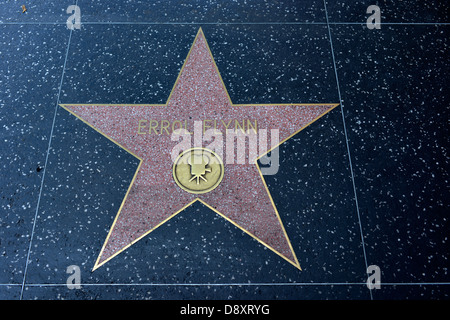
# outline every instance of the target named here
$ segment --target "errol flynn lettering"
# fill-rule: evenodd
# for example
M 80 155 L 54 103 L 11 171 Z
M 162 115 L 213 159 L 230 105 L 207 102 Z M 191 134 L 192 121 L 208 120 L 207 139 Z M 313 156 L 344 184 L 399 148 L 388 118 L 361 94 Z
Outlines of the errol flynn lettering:
M 161 120 L 149 119 L 151 120 L 143 119 L 139 119 L 137 127 L 137 134 L 152 134 L 159 135 L 164 134 L 169 136 L 177 130 L 186 130 L 187 133 L 192 134 L 194 126 L 191 120 L 175 120 L 171 121 L 165 119 Z M 258 129 L 257 120 L 247 119 L 205 119 L 201 120 L 203 135 L 207 130 L 212 129 L 214 134 L 225 133 L 229 130 L 240 131 L 245 133 L 251 130 L 256 133 Z
M 338 104 L 268 104 L 240 105 L 232 103 L 213 58 L 202 30 L 200 28 L 166 103 L 162 105 L 141 104 L 137 105 L 73 104 L 61 106 L 122 148 L 141 160 L 95 263 L 93 270 L 97 269 L 198 200 L 216 213 L 274 252 L 300 270 L 300 265 L 257 162 L 230 163 L 208 148 L 207 141 L 199 141 L 200 145 L 189 146 L 174 160 L 171 153 L 177 143 L 171 139 L 171 133 L 177 128 L 182 126 L 192 133 L 192 124 L 201 122 L 203 131 L 211 129 L 221 131 L 226 129 L 258 131 L 277 129 L 282 143 L 333 109 Z M 280 144 L 272 144 L 270 149 L 276 148 Z

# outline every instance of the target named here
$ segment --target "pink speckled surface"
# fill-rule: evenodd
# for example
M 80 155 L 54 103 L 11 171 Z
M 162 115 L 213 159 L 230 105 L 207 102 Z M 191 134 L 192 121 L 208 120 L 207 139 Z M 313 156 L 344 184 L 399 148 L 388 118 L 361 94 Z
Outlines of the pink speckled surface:
M 286 259 L 297 265 L 296 259 L 264 183 L 254 163 L 240 164 L 227 164 L 224 157 L 225 171 L 223 180 L 219 186 L 209 193 L 198 195 L 188 193 L 177 186 L 172 175 L 171 150 L 178 143 L 165 134 L 138 134 L 139 119 L 150 120 L 187 121 L 188 131 L 193 131 L 193 122 L 206 119 L 227 121 L 231 119 L 246 119 L 257 120 L 259 129 L 279 129 L 280 142 L 298 131 L 334 107 L 330 105 L 232 105 L 222 81 L 218 73 L 202 32 L 200 31 L 166 105 L 71 105 L 66 108 L 107 136 L 142 159 L 142 163 L 138 172 L 101 252 L 96 265 L 100 265 L 180 210 L 195 199 L 200 199 L 271 248 Z

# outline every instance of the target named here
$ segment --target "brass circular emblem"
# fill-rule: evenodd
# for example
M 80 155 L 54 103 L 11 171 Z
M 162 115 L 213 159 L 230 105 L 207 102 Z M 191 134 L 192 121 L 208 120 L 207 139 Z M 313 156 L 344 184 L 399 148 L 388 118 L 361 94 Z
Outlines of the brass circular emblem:
M 210 192 L 218 186 L 222 180 L 224 173 L 224 166 L 221 158 L 214 152 L 208 149 L 198 147 L 186 150 L 179 155 L 175 161 L 173 167 L 173 177 L 178 186 L 189 193 L 200 194 Z

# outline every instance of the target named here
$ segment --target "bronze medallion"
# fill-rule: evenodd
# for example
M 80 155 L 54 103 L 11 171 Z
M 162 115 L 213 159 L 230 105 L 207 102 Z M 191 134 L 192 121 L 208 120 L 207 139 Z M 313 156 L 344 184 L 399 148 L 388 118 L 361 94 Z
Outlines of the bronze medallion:
M 178 186 L 189 193 L 200 194 L 209 192 L 216 188 L 222 181 L 224 173 L 224 166 L 221 158 L 214 152 L 208 149 L 198 147 L 189 149 L 181 153 L 177 158 L 173 166 L 173 177 Z

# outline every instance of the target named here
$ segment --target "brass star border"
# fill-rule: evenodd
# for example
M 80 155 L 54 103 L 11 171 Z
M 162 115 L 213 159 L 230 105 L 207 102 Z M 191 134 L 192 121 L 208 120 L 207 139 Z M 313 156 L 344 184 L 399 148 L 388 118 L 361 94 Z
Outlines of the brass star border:
M 116 215 L 92 270 L 92 272 L 131 246 L 174 217 L 192 204 L 198 201 L 253 238 L 271 250 L 297 268 L 302 271 L 300 264 L 284 227 L 277 209 L 260 168 L 258 164 L 258 160 L 294 136 L 314 122 L 318 120 L 339 105 L 333 103 L 311 104 L 298 104 L 294 103 L 282 104 L 233 104 L 219 71 L 205 37 L 200 27 L 167 100 L 165 104 L 66 104 L 60 104 L 61 107 L 82 121 L 90 127 L 138 159 L 139 159 L 139 164 Z M 159 107 L 167 107 L 181 76 L 182 75 L 195 43 L 200 36 L 204 38 L 209 55 L 230 103 L 232 107 L 290 106 L 327 106 L 329 109 L 313 120 L 304 125 L 298 130 L 267 150 L 265 153 L 259 155 L 255 160 L 255 165 L 271 203 L 293 256 L 294 262 L 283 255 L 275 249 L 216 209 L 203 200 L 198 197 L 181 208 L 146 232 L 141 235 L 101 262 L 101 258 L 113 230 L 119 217 L 142 165 L 143 159 L 133 152 L 119 143 L 71 110 L 71 106 L 111 106 L 124 107 L 128 106 Z

